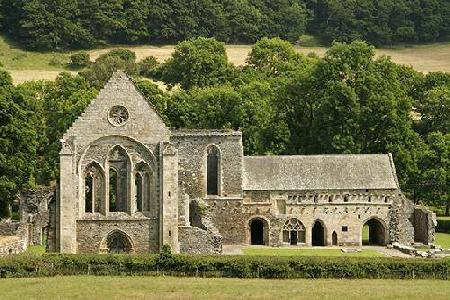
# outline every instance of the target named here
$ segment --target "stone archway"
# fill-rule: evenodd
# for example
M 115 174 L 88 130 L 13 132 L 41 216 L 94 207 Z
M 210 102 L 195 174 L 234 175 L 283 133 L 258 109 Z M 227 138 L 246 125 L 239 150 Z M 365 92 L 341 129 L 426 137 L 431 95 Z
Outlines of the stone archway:
M 371 218 L 364 223 L 362 228 L 361 237 L 361 245 L 379 245 L 383 246 L 386 245 L 386 229 L 384 225 L 381 221 L 376 218 Z
M 268 245 L 268 235 L 269 227 L 268 223 L 265 219 L 258 217 L 254 218 L 252 218 L 249 222 L 249 241 L 250 245 Z
M 134 253 L 134 248 L 131 239 L 127 234 L 120 230 L 112 230 L 102 242 L 100 252 L 103 253 L 115 254 L 128 253 Z
M 312 246 L 326 246 L 326 242 L 325 227 L 322 222 L 323 221 L 317 220 L 316 220 L 313 226 L 312 231 Z

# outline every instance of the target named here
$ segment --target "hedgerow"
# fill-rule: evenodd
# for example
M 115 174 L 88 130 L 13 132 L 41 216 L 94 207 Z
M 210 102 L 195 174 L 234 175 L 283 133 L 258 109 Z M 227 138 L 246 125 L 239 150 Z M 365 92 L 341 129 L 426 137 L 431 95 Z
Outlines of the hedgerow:
M 33 277 L 67 275 L 157 275 L 215 277 L 259 278 L 349 278 L 412 279 L 416 278 L 431 279 L 448 279 L 450 259 L 419 259 L 397 258 L 363 258 L 353 257 L 349 258 L 333 257 L 270 257 L 248 256 L 218 256 L 196 255 L 80 255 L 48 254 L 41 256 L 20 255 L 0 258 L 0 277 Z

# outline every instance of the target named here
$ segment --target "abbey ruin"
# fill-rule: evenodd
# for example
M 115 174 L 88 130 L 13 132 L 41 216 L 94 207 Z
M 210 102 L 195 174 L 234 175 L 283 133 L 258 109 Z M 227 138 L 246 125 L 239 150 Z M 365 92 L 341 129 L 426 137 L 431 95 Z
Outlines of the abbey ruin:
M 369 224 L 370 244 L 386 245 L 391 243 L 412 244 L 415 240 L 428 244 L 434 242 L 428 213 L 416 208 L 401 192 L 391 154 L 355 155 L 274 156 L 243 156 L 242 132 L 227 130 L 189 130 L 168 128 L 153 107 L 139 92 L 123 72 L 116 72 L 97 97 L 64 135 L 60 155 L 60 181 L 48 230 L 49 250 L 64 253 L 139 253 L 158 252 L 163 245 L 169 245 L 174 252 L 202 253 L 220 253 L 224 244 L 283 246 L 362 246 L 362 225 Z

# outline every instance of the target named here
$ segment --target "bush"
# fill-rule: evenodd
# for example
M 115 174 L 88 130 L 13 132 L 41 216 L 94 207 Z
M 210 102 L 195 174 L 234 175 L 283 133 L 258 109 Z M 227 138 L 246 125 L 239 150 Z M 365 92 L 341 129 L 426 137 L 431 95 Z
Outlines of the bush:
M 158 67 L 158 63 L 155 57 L 151 56 L 150 56 L 148 57 L 147 57 L 140 62 L 138 63 L 139 73 L 140 75 L 145 77 L 149 77 L 149 78 L 154 76 L 154 70 Z
M 111 50 L 105 54 L 101 55 L 96 61 L 96 62 L 100 62 L 110 57 L 117 57 L 124 61 L 125 62 L 130 63 L 134 63 L 136 59 L 136 55 L 133 51 L 126 49 L 114 49 L 112 50 Z
M 362 258 L 354 257 L 350 258 L 330 257 L 281 257 L 182 255 L 172 255 L 165 251 L 160 255 L 71 255 L 49 254 L 41 256 L 20 255 L 0 258 L 0 273 L 2 277 L 23 277 L 69 275 L 160 275 L 218 277 L 257 278 L 373 278 L 396 279 L 427 278 L 432 279 L 447 279 L 450 263 L 449 259 L 430 260 L 426 259 L 380 258 Z
M 442 219 L 438 218 L 437 221 L 437 225 L 436 230 L 437 232 L 446 233 L 450 233 L 450 219 Z
M 80 68 L 87 67 L 90 63 L 90 57 L 88 53 L 80 52 L 82 53 L 77 53 L 70 56 L 70 65 L 73 67 Z

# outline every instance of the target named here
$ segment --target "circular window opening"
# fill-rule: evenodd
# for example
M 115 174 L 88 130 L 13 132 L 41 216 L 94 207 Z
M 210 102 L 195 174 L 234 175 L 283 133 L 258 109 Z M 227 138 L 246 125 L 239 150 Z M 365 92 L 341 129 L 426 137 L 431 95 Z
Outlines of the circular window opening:
M 113 106 L 110 110 L 108 115 L 108 119 L 111 124 L 115 126 L 122 126 L 127 122 L 129 118 L 129 114 L 127 109 L 123 106 Z

